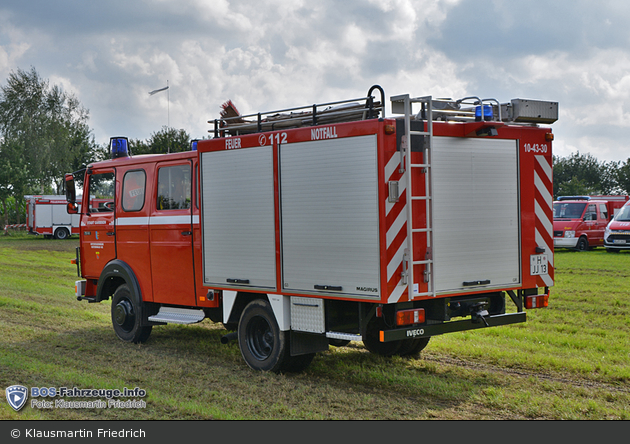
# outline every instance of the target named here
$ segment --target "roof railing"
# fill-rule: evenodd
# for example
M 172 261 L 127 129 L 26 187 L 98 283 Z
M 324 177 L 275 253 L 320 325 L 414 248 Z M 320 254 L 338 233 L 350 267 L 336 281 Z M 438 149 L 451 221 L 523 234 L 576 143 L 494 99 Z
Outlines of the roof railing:
M 289 108 L 267 112 L 224 117 L 207 122 L 214 124 L 214 137 L 224 137 L 279 130 L 283 129 L 304 127 L 360 120 L 372 119 L 385 116 L 385 95 L 383 90 L 379 85 L 375 85 L 370 88 L 366 97 L 303 106 L 301 107 Z M 380 101 L 376 101 L 372 94 L 377 89 L 380 93 Z

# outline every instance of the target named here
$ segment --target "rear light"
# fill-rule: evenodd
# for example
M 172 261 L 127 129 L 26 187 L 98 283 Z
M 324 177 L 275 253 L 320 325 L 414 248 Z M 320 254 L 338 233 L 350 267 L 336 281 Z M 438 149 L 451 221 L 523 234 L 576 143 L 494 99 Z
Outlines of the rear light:
M 529 309 L 538 308 L 548 307 L 548 303 L 549 295 L 547 294 L 541 294 L 539 295 L 530 295 L 526 296 L 525 301 L 525 308 Z
M 417 309 L 401 310 L 396 313 L 396 324 L 399 326 L 415 324 L 424 323 L 425 321 L 425 310 L 421 308 Z

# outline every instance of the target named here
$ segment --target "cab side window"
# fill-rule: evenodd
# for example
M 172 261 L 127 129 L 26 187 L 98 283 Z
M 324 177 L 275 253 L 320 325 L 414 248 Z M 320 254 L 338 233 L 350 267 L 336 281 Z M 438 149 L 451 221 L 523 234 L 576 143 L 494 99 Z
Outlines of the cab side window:
M 176 166 L 169 166 L 160 168 L 158 174 L 158 183 L 157 210 L 189 209 L 191 205 L 191 173 L 190 165 L 178 165 Z
M 588 207 L 587 211 L 584 218 L 585 221 L 597 220 L 597 212 L 596 207 L 594 204 L 590 204 Z
M 126 173 L 123 180 L 122 195 L 122 207 L 125 212 L 138 211 L 143 208 L 145 199 L 145 191 L 146 175 L 144 170 L 138 170 L 136 171 L 130 171 Z
M 90 211 L 95 212 L 108 212 L 114 210 L 114 208 L 115 174 L 111 172 L 105 173 L 95 173 L 90 176 L 89 181 Z
M 608 220 L 608 213 L 607 209 L 606 204 L 601 204 L 599 205 L 600 211 L 600 217 L 603 219 Z

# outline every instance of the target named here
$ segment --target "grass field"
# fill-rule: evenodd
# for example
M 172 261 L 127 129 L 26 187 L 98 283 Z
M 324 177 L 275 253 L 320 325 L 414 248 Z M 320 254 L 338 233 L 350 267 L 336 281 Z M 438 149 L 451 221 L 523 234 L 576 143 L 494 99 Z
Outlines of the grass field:
M 0 237 L 0 398 L 9 385 L 103 389 L 140 388 L 147 391 L 145 408 L 44 409 L 27 406 L 17 413 L 5 402 L 0 403 L 0 419 L 47 420 L 70 419 L 175 419 L 179 420 L 234 419 L 264 420 L 451 419 L 542 419 L 553 420 L 630 419 L 630 253 L 610 254 L 600 249 L 587 252 L 558 251 L 555 256 L 556 280 L 547 309 L 529 310 L 527 323 L 434 337 L 419 358 L 385 358 L 368 353 L 359 342 L 318 354 L 304 373 L 283 375 L 255 373 L 243 362 L 236 343 L 220 344 L 224 329 L 208 320 L 189 326 L 170 325 L 155 327 L 148 343 L 141 345 L 122 343 L 111 328 L 109 301 L 98 305 L 75 301 L 76 266 L 70 264 L 78 240 L 56 241 L 18 234 Z

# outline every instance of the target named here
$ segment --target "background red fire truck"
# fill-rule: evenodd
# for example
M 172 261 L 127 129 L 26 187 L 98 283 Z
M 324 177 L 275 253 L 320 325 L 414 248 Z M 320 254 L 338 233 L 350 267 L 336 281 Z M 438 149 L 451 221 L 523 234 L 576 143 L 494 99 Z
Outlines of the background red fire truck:
M 26 204 L 26 210 L 27 228 L 30 234 L 44 235 L 46 237 L 53 237 L 56 239 L 65 239 L 74 234 L 79 234 L 79 214 L 69 214 L 66 210 L 66 198 L 62 195 L 29 195 L 25 196 Z
M 552 204 L 552 131 L 544 126 L 557 120 L 558 103 L 517 99 L 507 103 L 473 97 L 453 101 L 405 95 L 390 97 L 393 117 L 385 117 L 385 93 L 377 84 L 362 98 L 242 116 L 227 102 L 219 119 L 214 120 L 214 138 L 197 141 L 190 152 L 131 157 L 125 137 L 111 138 L 112 159 L 89 165 L 85 171 L 83 196 L 93 195 L 107 202 L 103 207 L 80 212 L 80 246 L 77 250 L 77 299 L 96 303 L 111 298 L 112 323 L 117 336 L 127 342 L 146 342 L 153 326 L 169 323 L 196 323 L 206 318 L 223 323 L 229 332 L 221 341 L 237 340 L 245 362 L 253 369 L 267 371 L 299 371 L 308 365 L 316 353 L 350 341 L 362 341 L 369 352 L 385 355 L 413 355 L 425 348 L 432 336 L 458 331 L 526 322 L 526 309 L 548 306 L 549 287 L 554 283 Z M 78 213 L 73 174 L 66 174 L 68 212 Z

